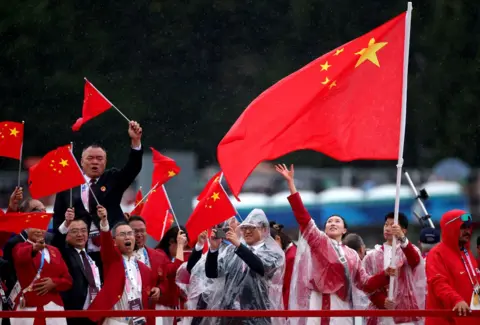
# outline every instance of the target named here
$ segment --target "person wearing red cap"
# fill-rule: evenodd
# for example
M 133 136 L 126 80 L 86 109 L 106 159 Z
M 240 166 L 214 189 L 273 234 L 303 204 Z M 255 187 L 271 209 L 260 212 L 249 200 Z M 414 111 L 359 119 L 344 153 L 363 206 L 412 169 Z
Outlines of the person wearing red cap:
M 471 215 L 461 210 L 450 210 L 443 215 L 440 222 L 441 230 L 441 242 L 431 250 L 427 257 L 426 270 L 428 287 L 427 304 L 427 309 L 446 309 L 453 310 L 461 316 L 467 315 L 472 309 L 479 310 L 480 271 L 476 261 L 470 249 L 470 241 L 472 234 L 472 220 Z M 460 324 L 465 325 L 478 324 L 478 319 L 472 318 L 447 318 L 447 319 L 428 317 L 425 323 L 427 325 Z

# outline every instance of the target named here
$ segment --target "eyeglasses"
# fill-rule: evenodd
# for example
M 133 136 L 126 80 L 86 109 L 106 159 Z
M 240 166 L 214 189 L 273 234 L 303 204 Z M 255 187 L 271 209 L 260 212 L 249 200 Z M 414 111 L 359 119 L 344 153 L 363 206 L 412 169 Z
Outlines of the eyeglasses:
M 116 237 L 124 238 L 126 237 L 130 237 L 134 236 L 134 232 L 133 231 L 130 231 L 126 232 L 120 232 L 116 234 Z
M 472 218 L 470 214 L 466 213 L 468 214 L 463 214 L 449 221 L 444 225 L 446 225 L 453 222 L 458 219 L 465 223 L 470 223 L 472 222 Z
M 89 231 L 85 228 L 81 229 L 75 229 L 69 230 L 69 233 L 73 235 L 83 234 L 87 234 L 88 232 Z

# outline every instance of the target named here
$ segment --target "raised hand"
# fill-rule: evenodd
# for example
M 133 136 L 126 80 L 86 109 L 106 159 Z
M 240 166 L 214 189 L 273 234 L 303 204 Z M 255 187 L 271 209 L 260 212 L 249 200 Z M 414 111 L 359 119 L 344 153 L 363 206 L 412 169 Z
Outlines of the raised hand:
M 239 247 L 241 243 L 235 231 L 231 228 L 230 229 L 226 234 L 226 240 L 230 241 L 234 246 Z
M 138 122 L 134 121 L 130 121 L 129 124 L 129 126 L 128 133 L 132 141 L 132 146 L 137 147 L 141 145 L 142 128 L 141 127 Z
M 291 163 L 290 170 L 287 168 L 285 164 L 279 164 L 275 166 L 276 171 L 282 175 L 287 181 L 289 189 L 291 193 L 291 194 L 295 194 L 297 191 L 294 182 L 294 165 L 292 164 Z
M 208 233 L 206 230 L 199 234 L 197 242 L 198 244 L 203 246 L 206 240 L 207 240 Z
M 223 239 L 219 238 L 216 238 L 216 229 L 212 229 L 212 233 L 209 240 L 210 245 L 210 249 L 213 250 L 217 250 L 219 247 Z
M 68 228 L 71 222 L 74 220 L 75 216 L 74 208 L 68 208 L 65 214 L 65 220 L 67 229 Z
M 11 195 L 9 200 L 9 204 L 8 206 L 10 211 L 15 211 L 15 212 L 19 210 L 20 203 L 23 199 L 23 188 L 17 186 Z

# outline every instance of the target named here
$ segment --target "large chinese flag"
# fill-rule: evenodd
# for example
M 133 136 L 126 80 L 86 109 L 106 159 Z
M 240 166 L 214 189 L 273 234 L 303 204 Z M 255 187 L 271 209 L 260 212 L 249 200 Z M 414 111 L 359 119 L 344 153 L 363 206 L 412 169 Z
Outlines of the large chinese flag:
M 22 123 L 7 121 L 2 121 L 0 124 L 0 156 L 7 157 L 15 159 L 21 159 L 21 150 L 23 142 L 24 130 L 24 124 Z
M 152 188 L 155 184 L 162 185 L 167 182 L 173 177 L 177 175 L 180 171 L 180 168 L 173 159 L 162 154 L 153 148 L 151 146 L 152 154 L 152 162 L 154 168 L 152 178 Z
M 159 185 L 151 191 L 140 214 L 144 219 L 146 223 L 147 233 L 153 238 L 159 242 L 167 230 L 168 231 L 173 223 L 174 218 L 173 217 L 172 208 L 170 205 L 164 186 Z
M 247 177 L 260 162 L 274 159 L 296 150 L 309 149 L 321 152 L 339 161 L 351 161 L 359 159 L 372 159 L 377 160 L 398 159 L 402 97 L 404 44 L 406 12 L 362 36 L 331 51 L 273 85 L 252 102 L 238 119 L 218 145 L 217 157 L 226 179 L 234 195 L 238 196 Z
M 82 117 L 77 120 L 72 127 L 72 131 L 79 131 L 82 125 L 88 121 L 99 115 L 109 109 L 113 106 L 111 102 L 102 95 L 89 81 L 85 79 L 84 94 L 84 98 L 82 110 Z
M 229 198 L 219 180 L 218 175 L 214 175 L 213 180 L 208 182 L 206 188 L 208 187 L 208 191 L 202 191 L 203 195 L 202 196 L 187 222 L 185 226 L 188 234 L 191 248 L 197 240 L 198 235 L 203 231 L 208 229 L 236 215 L 236 212 Z
M 84 176 L 70 150 L 70 146 L 66 145 L 58 148 L 49 152 L 36 164 L 30 168 L 28 181 L 30 194 L 32 198 L 36 199 L 57 193 L 84 184 L 85 182 Z
M 0 217 L 0 232 L 4 232 L 19 233 L 23 230 L 29 228 L 34 228 L 38 229 L 47 230 L 51 219 L 54 214 L 48 213 L 40 212 L 30 213 L 7 213 L 1 216 Z

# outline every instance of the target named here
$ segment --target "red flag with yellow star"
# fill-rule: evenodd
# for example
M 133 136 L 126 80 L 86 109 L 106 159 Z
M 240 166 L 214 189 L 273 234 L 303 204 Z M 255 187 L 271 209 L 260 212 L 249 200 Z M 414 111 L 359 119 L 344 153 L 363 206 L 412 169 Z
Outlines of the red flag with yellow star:
M 139 215 L 145 220 L 147 232 L 151 237 L 158 241 L 160 241 L 166 231 L 168 231 L 173 223 L 174 218 L 173 217 L 172 208 L 170 205 L 165 188 L 159 185 L 154 189 L 152 190 L 145 202 L 143 209 Z
M 190 248 L 194 245 L 197 240 L 198 235 L 203 231 L 208 229 L 236 215 L 236 212 L 229 198 L 220 182 L 219 176 L 215 175 L 207 184 L 208 190 L 201 193 L 205 193 L 198 203 L 188 220 L 185 226 L 187 231 L 190 242 Z
M 2 121 L 0 124 L 0 156 L 21 160 L 21 150 L 23 143 L 24 127 L 23 123 L 7 121 Z
M 360 159 L 387 160 L 398 158 L 401 119 L 404 49 L 406 12 L 368 33 L 333 50 L 283 79 L 265 91 L 248 106 L 219 144 L 217 150 L 217 157 L 226 179 L 234 195 L 238 196 L 246 179 L 259 163 L 266 160 L 272 160 L 296 150 L 309 149 L 321 152 L 339 161 L 351 161 Z
M 32 198 L 36 199 L 57 193 L 84 184 L 85 180 L 82 172 L 71 151 L 69 145 L 58 148 L 49 152 L 36 164 L 30 168 L 28 181 L 30 194 Z
M 154 168 L 152 178 L 152 187 L 158 183 L 158 186 L 162 185 L 169 181 L 173 177 L 177 175 L 180 171 L 180 168 L 173 159 L 163 155 L 152 147 L 151 148 L 153 156 L 152 157 L 152 161 Z
M 77 120 L 72 127 L 72 131 L 79 131 L 83 124 L 111 108 L 113 106 L 111 102 L 92 85 L 89 81 L 85 79 L 84 94 L 84 98 L 82 110 L 82 117 Z
M 51 219 L 53 215 L 52 213 L 36 212 L 32 212 L 30 213 L 7 213 L 1 216 L 0 217 L 0 232 L 19 233 L 23 230 L 29 228 L 34 228 L 38 229 L 47 230 Z

